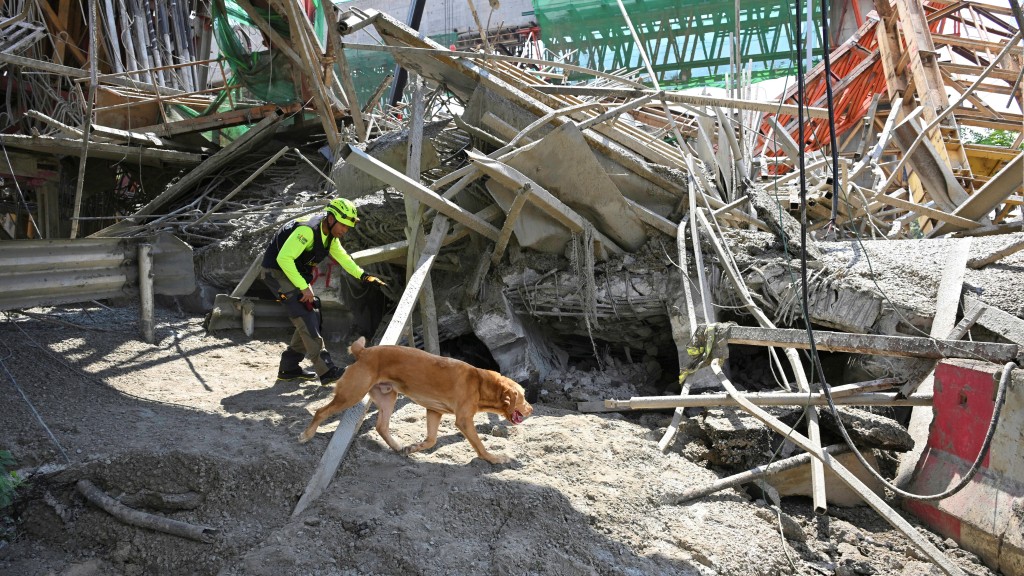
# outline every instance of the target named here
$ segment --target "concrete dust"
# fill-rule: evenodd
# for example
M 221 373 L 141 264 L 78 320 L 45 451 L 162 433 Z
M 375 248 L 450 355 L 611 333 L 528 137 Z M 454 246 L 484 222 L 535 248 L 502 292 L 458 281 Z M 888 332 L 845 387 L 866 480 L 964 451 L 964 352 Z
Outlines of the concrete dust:
M 138 341 L 137 309 L 131 301 L 112 308 L 91 305 L 40 310 L 50 321 L 8 313 L 0 324 L 0 354 L 5 370 L 5 402 L 0 403 L 0 447 L 10 450 L 28 480 L 3 527 L 0 573 L 24 575 L 262 574 L 627 574 L 631 575 L 926 574 L 930 567 L 902 536 L 868 508 L 830 509 L 830 516 L 816 517 L 804 498 L 785 498 L 781 511 L 736 489 L 682 505 L 665 505 L 667 495 L 714 481 L 718 474 L 682 456 L 683 436 L 666 455 L 656 447 L 670 414 L 580 414 L 571 409 L 574 401 L 642 391 L 643 365 L 609 367 L 610 375 L 573 369 L 553 376 L 529 420 L 517 427 L 495 417 L 477 415 L 476 426 L 489 450 L 512 455 L 514 463 L 496 467 L 480 460 L 446 416 L 436 448 L 407 458 L 391 451 L 372 429 L 377 414 L 371 410 L 327 492 L 296 519 L 289 516 L 337 426 L 333 420 L 308 444 L 300 445 L 295 438 L 331 391 L 318 385 L 275 382 L 274 375 L 284 339 L 250 340 L 233 331 L 205 336 L 200 319 L 177 310 L 157 309 L 156 345 Z M 219 530 L 212 543 L 201 543 L 123 524 L 78 496 L 73 484 L 83 478 L 147 512 Z M 402 444 L 420 440 L 425 432 L 424 409 L 402 399 L 392 420 L 392 432 Z M 970 574 L 992 574 L 971 555 L 928 535 Z

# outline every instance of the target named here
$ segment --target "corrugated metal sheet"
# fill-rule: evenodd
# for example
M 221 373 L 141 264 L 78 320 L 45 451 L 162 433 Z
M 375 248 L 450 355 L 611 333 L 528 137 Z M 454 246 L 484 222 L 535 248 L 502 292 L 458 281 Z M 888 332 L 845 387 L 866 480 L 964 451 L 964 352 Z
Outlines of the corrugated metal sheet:
M 137 245 L 144 242 L 154 243 L 154 293 L 168 295 L 190 294 L 195 288 L 195 278 L 191 247 L 168 233 L 153 238 L 91 238 L 71 240 L 15 240 L 0 243 L 0 310 L 5 310 L 81 302 L 128 295 L 138 290 Z

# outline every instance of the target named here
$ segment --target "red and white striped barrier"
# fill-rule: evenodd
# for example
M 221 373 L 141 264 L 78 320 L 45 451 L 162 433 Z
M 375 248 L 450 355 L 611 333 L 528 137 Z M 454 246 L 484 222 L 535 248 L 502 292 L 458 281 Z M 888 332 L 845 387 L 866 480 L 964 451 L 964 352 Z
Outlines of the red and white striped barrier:
M 1008 383 L 1005 401 L 989 452 L 976 476 L 958 493 L 938 502 L 905 501 L 903 507 L 937 532 L 953 539 L 963 548 L 976 554 L 989 566 L 1007 576 L 1024 575 L 1024 453 L 1024 370 L 1016 370 Z M 991 421 L 1002 366 L 980 361 L 948 359 L 939 363 L 935 372 L 933 419 L 927 445 L 918 463 L 908 490 L 917 494 L 937 494 L 957 484 L 976 459 Z

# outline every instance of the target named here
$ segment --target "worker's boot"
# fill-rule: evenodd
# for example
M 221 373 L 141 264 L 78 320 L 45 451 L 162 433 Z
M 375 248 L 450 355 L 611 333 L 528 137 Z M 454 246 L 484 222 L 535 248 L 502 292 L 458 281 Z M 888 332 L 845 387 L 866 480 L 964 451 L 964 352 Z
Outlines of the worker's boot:
M 324 363 L 328 367 L 327 371 L 320 375 L 320 381 L 322 385 L 328 385 L 332 384 L 340 378 L 344 374 L 344 369 L 335 365 L 332 360 L 328 352 L 325 350 L 321 352 L 320 356 Z
M 289 348 L 282 354 L 277 379 L 287 381 L 302 381 L 315 379 L 317 377 L 315 372 L 311 370 L 301 368 L 299 364 L 304 357 L 302 353 L 293 350 Z

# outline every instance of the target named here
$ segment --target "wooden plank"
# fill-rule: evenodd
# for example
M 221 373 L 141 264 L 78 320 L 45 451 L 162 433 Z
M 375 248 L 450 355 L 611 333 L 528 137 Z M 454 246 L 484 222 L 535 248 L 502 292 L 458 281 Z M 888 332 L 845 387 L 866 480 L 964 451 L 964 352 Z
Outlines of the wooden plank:
M 906 210 L 911 213 L 931 218 L 943 222 L 947 222 L 956 226 L 960 229 L 969 229 L 979 226 L 978 222 L 964 218 L 927 206 L 906 200 L 883 194 L 879 194 L 872 198 L 871 201 Z
M 773 461 L 768 464 L 756 467 L 749 470 L 720 479 L 708 485 L 687 490 L 681 493 L 666 495 L 662 502 L 666 504 L 677 505 L 710 495 L 723 490 L 751 482 L 781 472 L 807 465 L 813 457 L 807 452 L 791 457 Z M 846 444 L 836 444 L 822 448 L 824 454 L 835 455 L 848 452 L 849 448 Z
M 830 386 L 830 393 L 834 399 L 843 398 L 847 396 L 890 389 L 904 382 L 902 378 L 882 378 L 870 381 L 837 386 Z
M 653 228 L 660 231 L 669 236 L 676 236 L 676 224 L 654 212 L 646 207 L 628 198 L 625 198 L 626 202 L 634 211 L 641 220 Z
M 83 122 L 78 172 L 75 182 L 75 191 L 72 212 L 72 220 L 70 234 L 71 239 L 77 238 L 80 224 L 80 213 L 88 154 L 90 128 L 93 121 L 97 87 L 98 64 L 97 33 L 99 25 L 97 21 L 97 0 L 92 0 L 89 4 L 89 18 L 87 23 L 89 30 L 89 62 L 90 78 L 88 94 Z M 61 16 L 66 19 L 67 0 L 61 0 Z
M 679 408 L 737 406 L 738 402 L 727 394 L 717 393 L 692 395 L 680 395 L 636 397 L 625 400 L 608 399 L 600 402 L 606 410 L 647 410 Z M 932 394 L 916 395 L 906 398 L 897 392 L 883 393 L 869 392 L 846 395 L 832 399 L 836 405 L 857 406 L 932 406 Z M 745 393 L 744 398 L 758 406 L 828 406 L 828 400 L 823 393 L 787 392 L 773 392 L 769 393 Z M 577 407 L 581 411 L 591 411 L 599 402 L 580 402 Z
M 944 267 L 937 293 L 935 307 L 935 313 L 929 335 L 933 338 L 946 338 L 955 325 L 957 310 L 966 273 L 972 239 L 947 240 L 946 242 L 953 242 L 954 246 L 946 254 Z
M 259 253 L 253 260 L 243 277 L 232 291 L 230 295 L 231 298 L 241 298 L 245 296 L 251 286 L 262 270 L 262 264 L 263 254 Z
M 797 105 L 760 101 L 685 94 L 680 92 L 665 91 L 662 97 L 666 102 L 686 104 L 693 106 L 712 106 L 786 115 L 796 115 L 798 111 Z M 612 88 L 570 85 L 532 84 L 530 88 L 546 94 L 567 95 L 579 97 L 589 97 L 635 99 L 652 94 L 658 94 L 658 91 L 624 88 Z M 828 118 L 827 108 L 804 107 L 805 115 L 814 118 Z
M 405 327 L 409 320 L 414 306 L 418 299 L 422 288 L 428 277 L 429 272 L 439 251 L 443 233 L 435 235 L 432 230 L 430 240 L 425 247 L 422 255 L 417 264 L 416 268 L 410 276 L 404 292 L 397 305 L 394 315 L 381 340 L 381 344 L 397 344 Z M 441 230 L 440 226 L 437 231 Z
M 362 423 L 369 405 L 368 398 L 364 397 L 362 401 L 342 413 L 338 427 L 333 434 L 329 445 L 295 508 L 292 513 L 293 518 L 300 514 L 326 490 L 354 437 Z M 393 345 L 397 344 L 417 300 L 448 229 L 448 219 L 438 214 L 422 255 L 401 297 L 390 322 L 379 344 L 384 345 Z
M 423 331 L 424 349 L 432 354 L 440 355 L 440 341 L 438 332 L 436 308 L 431 279 L 428 275 L 423 281 L 423 285 L 419 295 L 419 300 Z M 433 255 L 439 253 L 444 239 L 447 235 L 451 222 L 447 217 L 441 214 L 437 214 L 434 219 L 430 236 L 427 241 L 427 245 Z M 409 329 L 409 343 L 413 342 L 412 331 Z
M 271 104 L 244 109 L 235 110 L 155 125 L 137 128 L 133 131 L 152 134 L 156 136 L 169 137 L 177 135 L 213 130 L 252 123 L 273 115 L 291 115 L 303 109 L 302 103 L 294 103 L 286 106 Z
M 965 314 L 972 314 L 976 311 L 980 311 L 977 320 L 978 324 L 1012 342 L 1024 346 L 1024 321 L 1016 316 L 993 306 L 988 305 L 970 295 L 966 295 L 964 299 Z
M 320 47 L 314 30 L 304 11 L 297 2 L 290 0 L 285 3 L 289 11 L 288 18 L 292 42 L 296 44 L 305 65 L 299 68 L 306 78 L 312 89 L 313 100 L 319 112 L 318 116 L 332 152 L 338 149 L 341 139 L 325 81 L 330 82 L 330 78 L 333 74 L 333 67 L 325 67 L 323 61 L 324 54 L 320 51 Z
M 902 96 L 907 92 L 907 81 L 905 75 L 899 71 L 898 64 L 899 55 L 903 53 L 903 49 L 895 30 L 893 8 L 888 0 L 875 0 L 874 4 L 882 18 L 878 25 L 876 36 L 884 74 L 886 78 L 886 88 L 890 101 Z
M 395 264 L 404 264 L 408 248 L 408 240 L 403 240 L 351 253 L 352 258 L 361 266 L 382 262 L 387 262 Z M 462 225 L 457 225 L 452 233 L 445 237 L 442 246 L 446 246 L 464 238 L 471 233 L 469 229 Z M 502 209 L 495 204 L 491 205 L 474 214 L 485 221 L 491 221 L 499 215 L 504 215 Z
M 1024 171 L 1024 152 L 1020 152 L 1016 158 L 1005 166 L 980 189 L 972 195 L 951 214 L 974 222 L 977 226 L 977 221 L 984 217 L 999 204 L 1020 189 L 1022 181 L 1022 171 Z M 932 230 L 929 235 L 933 237 L 953 230 L 962 228 L 953 223 L 943 222 Z
M 525 185 L 519 190 L 515 199 L 510 207 L 499 237 L 495 244 L 491 259 L 492 264 L 498 264 L 512 235 L 515 223 L 528 200 L 531 193 L 529 185 Z
M 343 412 L 339 418 L 339 423 L 323 455 L 291 515 L 293 519 L 298 516 L 325 491 L 346 453 L 361 425 L 369 406 L 369 399 L 365 397 L 359 403 Z
M 796 142 L 790 134 L 777 120 L 774 116 L 768 116 L 764 120 L 773 128 L 773 143 L 777 143 L 793 164 L 797 164 L 800 149 Z
M 409 71 L 409 82 L 413 89 L 410 105 L 407 110 L 409 120 L 405 175 L 411 180 L 419 182 L 423 137 L 424 108 L 423 93 L 423 84 L 415 73 Z M 410 247 L 407 257 L 406 278 L 407 282 L 415 269 L 423 248 L 423 210 L 419 201 L 413 196 L 405 195 L 403 199 L 406 219 L 405 233 Z M 428 353 L 440 354 L 431 278 L 427 276 L 424 280 L 419 296 L 421 321 L 424 348 Z M 434 226 L 444 226 L 446 234 L 449 220 L 439 215 Z M 411 324 L 406 331 L 406 340 L 412 345 L 415 339 Z
M 90 158 L 99 158 L 118 161 L 123 161 L 150 166 L 159 166 L 163 164 L 188 165 L 198 165 L 204 161 L 204 155 L 174 150 L 147 148 L 110 143 L 90 142 L 87 153 Z M 64 156 L 79 156 L 82 152 L 81 141 L 47 136 L 36 136 L 13 134 L 0 134 L 0 143 L 9 147 Z
M 1005 46 L 1002 42 L 992 42 L 960 35 L 936 34 L 931 34 L 932 41 L 938 45 L 962 47 L 967 49 L 972 52 L 989 53 L 996 53 Z M 1011 55 L 1019 57 L 1024 53 L 1024 48 L 1017 46 L 1011 47 Z
M 362 115 L 367 110 L 359 108 L 358 96 L 356 91 L 339 31 L 336 23 L 338 18 L 336 13 L 337 7 L 332 3 L 320 2 L 326 20 L 330 47 L 333 51 L 334 62 L 339 68 L 340 73 L 338 79 L 349 108 L 349 113 L 353 123 L 359 142 L 365 142 L 367 138 L 367 127 Z M 379 88 L 377 94 L 368 102 L 367 106 L 371 106 L 383 91 Z M 326 8 L 330 5 L 331 9 Z
M 340 156 L 352 165 L 393 186 L 404 194 L 412 195 L 425 204 L 446 215 L 492 241 L 496 240 L 501 232 L 489 223 L 457 205 L 443 198 L 433 191 L 367 154 L 363 150 L 346 144 L 341 149 Z
M 994 362 L 1006 362 L 1015 358 L 1018 351 L 1017 344 L 1007 344 L 936 339 L 920 337 L 856 334 L 815 330 L 814 335 L 816 348 L 820 351 L 871 354 L 886 356 L 911 357 L 938 359 L 947 358 L 969 358 L 982 359 Z M 803 349 L 810 349 L 806 331 L 801 329 L 775 329 L 738 326 L 730 326 L 728 330 L 727 342 L 731 343 L 758 346 L 774 346 Z
M 1018 240 L 1003 248 L 990 253 L 984 256 L 973 258 L 968 261 L 968 266 L 972 269 L 980 269 L 999 260 L 1022 250 L 1024 250 L 1024 240 Z
M 1000 120 L 1006 119 L 981 98 L 970 93 L 968 93 L 967 86 L 955 79 L 947 71 L 940 70 L 946 86 L 952 88 L 961 94 L 967 93 L 967 99 L 979 110 L 985 111 L 989 115 Z M 980 92 L 980 86 L 975 88 L 975 92 Z
M 98 125 L 92 123 L 90 129 L 90 133 L 99 136 L 131 144 L 137 144 L 144 143 L 150 146 L 162 147 L 167 144 L 152 134 L 135 131 L 121 130 Z M 36 110 L 28 110 L 24 115 L 39 120 L 57 128 L 63 133 L 76 138 L 81 138 L 83 134 L 82 130 L 62 123 L 51 117 Z
M 952 74 L 975 77 L 981 74 L 987 68 L 984 66 L 969 64 L 963 64 L 947 62 L 940 62 L 940 68 Z M 1001 69 L 997 68 L 992 70 L 989 74 L 992 78 L 1005 81 L 1011 83 L 1015 81 L 1019 73 L 1008 69 Z

